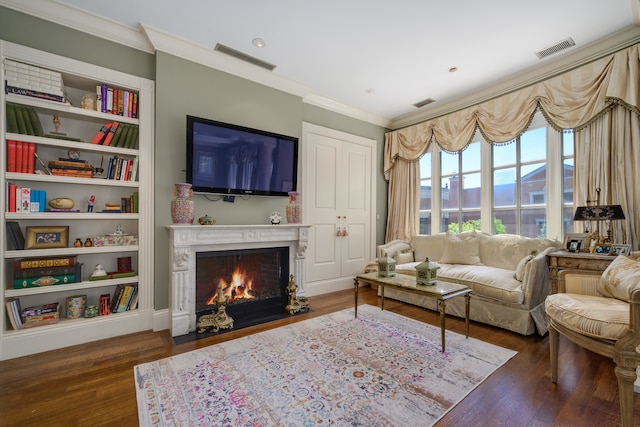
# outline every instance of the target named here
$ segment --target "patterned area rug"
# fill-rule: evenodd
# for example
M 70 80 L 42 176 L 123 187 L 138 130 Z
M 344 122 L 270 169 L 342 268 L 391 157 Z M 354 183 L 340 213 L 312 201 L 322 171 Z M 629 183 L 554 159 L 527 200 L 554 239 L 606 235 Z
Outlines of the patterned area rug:
M 134 367 L 140 426 L 428 426 L 434 423 L 500 366 L 514 356 L 516 352 L 448 331 L 446 335 L 446 353 L 441 352 L 440 329 L 369 305 L 359 306 L 357 320 L 352 308 Z

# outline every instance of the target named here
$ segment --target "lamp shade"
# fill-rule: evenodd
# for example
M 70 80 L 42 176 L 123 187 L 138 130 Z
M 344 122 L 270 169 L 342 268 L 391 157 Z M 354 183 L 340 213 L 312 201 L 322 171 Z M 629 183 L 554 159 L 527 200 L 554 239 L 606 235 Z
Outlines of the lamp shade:
M 574 216 L 574 221 L 605 220 L 621 220 L 625 218 L 621 205 L 597 205 L 595 206 L 581 206 L 577 207 Z

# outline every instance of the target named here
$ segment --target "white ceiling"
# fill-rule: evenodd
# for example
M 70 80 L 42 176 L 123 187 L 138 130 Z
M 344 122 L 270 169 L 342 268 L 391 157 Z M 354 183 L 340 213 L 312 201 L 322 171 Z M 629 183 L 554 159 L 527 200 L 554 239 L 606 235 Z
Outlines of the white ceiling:
M 556 61 L 595 42 L 640 23 L 640 0 L 539 0 L 535 1 L 499 0 L 260 0 L 133 0 L 29 0 L 2 0 L 0 3 L 35 15 L 38 8 L 45 8 L 41 16 L 72 26 L 71 21 L 83 21 L 83 14 L 67 6 L 91 13 L 85 19 L 107 18 L 104 25 L 123 25 L 144 35 L 155 49 L 159 48 L 150 33 L 177 36 L 176 44 L 197 46 L 201 55 L 215 57 L 214 46 L 219 43 L 277 66 L 271 73 L 261 69 L 254 75 L 275 74 L 269 77 L 292 82 L 305 88 L 312 95 L 361 112 L 381 123 L 400 122 L 461 98 L 473 92 Z M 568 38 L 574 38 L 575 46 L 540 60 L 535 53 Z M 437 102 L 418 109 L 411 104 L 433 97 Z M 263 48 L 254 47 L 252 40 L 258 37 L 266 42 Z M 110 36 L 92 23 L 96 35 Z M 458 67 L 456 72 L 449 72 L 450 67 Z

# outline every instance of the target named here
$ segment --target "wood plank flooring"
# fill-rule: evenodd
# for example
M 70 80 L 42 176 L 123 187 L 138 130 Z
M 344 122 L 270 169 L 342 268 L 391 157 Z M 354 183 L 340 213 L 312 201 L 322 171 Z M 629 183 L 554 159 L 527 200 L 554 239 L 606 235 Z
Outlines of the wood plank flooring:
M 159 359 L 353 306 L 353 291 L 349 290 L 309 298 L 312 312 L 175 346 L 168 331 L 139 333 L 0 362 L 0 426 L 136 426 L 138 422 L 133 367 L 138 364 Z M 469 336 L 517 351 L 517 355 L 482 383 L 438 422 L 436 426 L 585 426 L 604 427 L 620 425 L 618 394 L 613 361 L 581 349 L 561 337 L 559 383 L 556 387 L 550 382 L 548 337 L 524 336 L 472 321 Z M 438 326 L 440 316 L 434 312 L 386 298 L 385 309 Z M 367 286 L 359 291 L 359 303 L 377 305 L 379 301 L 374 291 Z M 447 329 L 464 334 L 464 322 L 459 318 L 447 317 Z M 636 398 L 635 421 L 640 425 L 640 399 Z

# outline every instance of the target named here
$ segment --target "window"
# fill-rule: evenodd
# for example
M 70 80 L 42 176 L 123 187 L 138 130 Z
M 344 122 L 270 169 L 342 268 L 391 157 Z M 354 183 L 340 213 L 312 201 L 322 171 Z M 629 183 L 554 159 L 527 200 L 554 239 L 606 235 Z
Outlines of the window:
M 531 237 L 546 237 L 546 194 L 547 187 L 546 142 L 546 127 L 540 127 L 529 130 L 509 144 L 504 145 L 492 144 L 493 162 L 494 228 L 493 233 L 505 232 Z M 505 227 L 497 230 L 500 223 Z
M 420 215 L 420 234 L 431 234 L 432 193 L 432 163 L 431 146 L 423 156 L 420 161 L 420 180 L 421 186 Z
M 537 114 L 528 131 L 508 144 L 489 144 L 484 142 L 479 133 L 472 143 L 459 153 L 443 152 L 435 142 L 420 160 L 421 188 L 420 221 L 420 234 L 442 231 L 458 232 L 474 228 L 492 234 L 511 233 L 534 237 L 548 237 L 562 240 L 563 233 L 573 232 L 573 166 L 574 158 L 573 135 L 572 131 L 558 132 L 548 126 L 541 114 Z M 433 183 L 439 183 L 440 191 L 433 191 Z
M 469 144 L 463 151 L 456 153 L 440 152 L 441 166 L 441 198 L 442 202 L 441 217 L 441 231 L 450 231 L 456 233 L 473 229 L 480 229 L 481 187 L 481 142 L 477 141 Z

